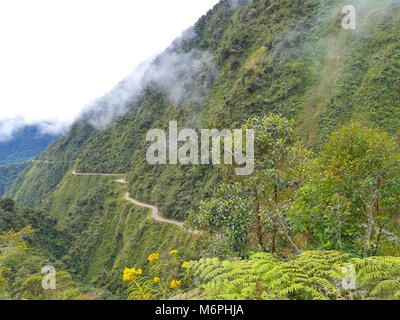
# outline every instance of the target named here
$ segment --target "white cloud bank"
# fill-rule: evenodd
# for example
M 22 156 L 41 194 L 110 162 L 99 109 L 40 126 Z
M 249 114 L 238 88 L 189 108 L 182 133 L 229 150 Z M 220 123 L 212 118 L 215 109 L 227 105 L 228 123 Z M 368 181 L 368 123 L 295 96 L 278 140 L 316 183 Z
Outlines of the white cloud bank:
M 206 13 L 219 0 L 145 0 L 71 0 L 67 1 L 41 0 L 0 1 L 0 136 L 7 137 L 22 124 L 42 123 L 45 129 L 53 132 L 69 125 L 87 104 L 106 93 L 133 71 L 138 64 L 166 48 L 185 29 L 194 23 L 201 15 Z

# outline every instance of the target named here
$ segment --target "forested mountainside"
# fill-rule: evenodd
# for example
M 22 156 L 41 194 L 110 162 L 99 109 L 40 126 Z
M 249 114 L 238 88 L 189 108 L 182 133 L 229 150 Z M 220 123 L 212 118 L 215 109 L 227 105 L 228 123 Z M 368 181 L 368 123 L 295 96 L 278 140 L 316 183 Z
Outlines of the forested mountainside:
M 218 226 L 213 234 L 220 238 L 225 232 L 209 212 L 221 210 L 224 202 L 213 199 L 223 198 L 229 190 L 239 197 L 247 192 L 243 189 L 236 193 L 237 184 L 216 190 L 223 177 L 223 170 L 209 166 L 187 166 L 179 165 L 149 166 L 146 160 L 146 132 L 153 127 L 168 130 L 168 121 L 177 121 L 180 128 L 232 129 L 241 127 L 250 117 L 266 126 L 276 123 L 295 135 L 290 141 L 304 140 L 304 145 L 297 151 L 303 158 L 314 158 L 307 153 L 315 152 L 315 167 L 305 167 L 310 172 L 342 176 L 342 172 L 333 163 L 354 163 L 343 155 L 346 147 L 356 142 L 368 154 L 379 149 L 367 136 L 377 137 L 397 157 L 395 142 L 399 134 L 400 114 L 400 14 L 397 1 L 353 1 L 357 12 L 357 30 L 343 30 L 341 23 L 343 17 L 341 9 L 348 2 L 329 0 L 264 0 L 240 1 L 234 6 L 231 1 L 222 0 L 169 48 L 155 60 L 143 77 L 143 86 L 135 96 L 126 100 L 116 114 L 109 112 L 111 103 L 105 98 L 95 111 L 73 126 L 70 132 L 56 141 L 38 157 L 41 161 L 29 165 L 18 178 L 8 194 L 19 204 L 47 211 L 57 219 L 59 228 L 72 237 L 68 252 L 63 259 L 67 268 L 83 282 L 106 288 L 117 294 L 122 294 L 123 286 L 119 278 L 123 266 L 146 266 L 148 253 L 178 249 L 187 260 L 205 257 L 228 257 L 216 246 L 209 248 L 210 238 L 190 233 L 173 225 L 159 223 L 151 219 L 146 210 L 132 206 L 121 198 L 126 190 L 136 199 L 157 205 L 166 216 L 182 221 L 188 218 L 199 228 L 207 229 L 214 221 Z M 339 196 L 344 189 L 330 189 L 331 185 L 319 185 L 318 176 L 307 177 L 301 176 L 284 192 L 285 204 L 281 209 L 286 211 L 300 185 L 306 187 L 297 194 L 296 212 L 316 212 L 323 201 L 327 206 L 324 210 L 336 212 L 333 203 L 347 208 L 344 214 L 357 227 L 354 233 L 360 233 L 364 225 L 350 214 L 362 208 Z M 370 255 L 374 250 L 363 242 L 355 244 L 350 236 L 336 239 L 336 232 L 323 216 L 319 223 L 327 230 L 318 230 L 318 224 L 305 228 L 306 222 L 293 212 L 293 230 L 296 247 L 344 251 L 357 257 Z M 265 223 L 265 239 L 256 231 L 244 237 L 243 230 L 231 229 L 238 221 L 224 220 L 229 226 L 225 237 L 232 246 L 228 258 L 236 254 L 245 259 L 251 255 L 236 248 L 246 249 L 248 242 L 258 243 L 250 247 L 252 252 L 262 249 L 282 256 L 294 254 L 286 229 L 260 220 L 255 225 Z M 261 267 L 253 261 L 271 262 L 271 270 L 282 276 L 287 264 L 276 262 L 271 256 L 251 256 L 244 267 L 249 269 Z M 72 175 L 74 171 L 84 173 L 108 173 L 126 175 L 127 185 L 119 185 L 112 177 Z M 202 260 L 199 272 L 222 266 L 221 275 L 229 271 L 225 262 Z M 254 281 L 251 292 L 236 296 L 231 292 L 221 292 L 217 297 L 254 297 L 258 289 Z M 354 258 L 332 252 L 326 267 L 335 262 L 343 263 Z M 306 280 L 299 298 L 317 298 L 318 292 L 308 292 Z M 276 296 L 293 298 L 291 289 L 285 293 L 282 281 L 277 287 Z M 399 249 L 387 240 L 386 250 L 374 253 L 393 254 Z M 325 199 L 319 199 L 312 191 L 325 186 Z M 394 196 L 383 203 L 388 206 L 398 206 Z M 274 298 L 273 293 L 260 292 L 260 298 Z M 258 181 L 262 184 L 276 176 L 265 175 Z M 367 171 L 374 167 L 370 162 L 362 160 Z M 327 231 L 331 237 L 325 242 L 320 235 Z M 315 264 L 315 273 L 320 274 L 317 252 Z M 219 274 L 217 270 L 204 281 L 211 281 Z M 264 121 L 256 118 L 280 113 Z M 198 212 L 203 221 L 193 221 Z M 268 270 L 264 268 L 259 274 L 263 278 Z M 349 143 L 336 145 L 335 139 Z M 247 206 L 231 206 L 239 211 Z M 365 263 L 358 261 L 360 273 Z M 378 131 L 363 131 L 366 126 Z M 386 165 L 389 157 L 379 160 Z M 274 191 L 265 185 L 264 192 Z M 384 260 L 381 265 L 396 263 Z M 247 226 L 246 217 L 241 225 Z M 333 167 L 323 167 L 324 162 Z M 274 278 L 268 273 L 268 281 Z M 136 278 L 131 274 L 125 278 Z M 282 168 L 289 164 L 282 162 Z
M 0 166 L 0 196 L 4 195 L 12 186 L 14 182 L 21 173 L 30 163 L 29 161 L 26 161 L 18 163 L 5 165 Z
M 44 207 L 44 201 L 49 198 L 71 166 L 85 143 L 94 131 L 92 127 L 82 124 L 77 124 L 72 127 L 70 132 L 58 139 L 38 157 L 39 161 L 32 162 L 16 180 L 15 184 L 11 188 L 9 193 L 14 196 L 19 204 L 31 207 Z M 49 160 L 49 162 L 39 162 L 43 159 Z
M 104 299 L 113 295 L 109 292 L 73 281 L 71 274 L 66 271 L 65 265 L 61 260 L 70 246 L 71 238 L 68 234 L 63 232 L 58 228 L 56 219 L 41 211 L 18 207 L 12 199 L 4 198 L 0 200 L 0 244 L 2 248 L 7 248 L 0 257 L 1 266 L 0 273 L 0 299 L 5 300 L 26 300 L 47 299 L 54 300 L 77 299 Z M 54 267 L 56 271 L 56 290 L 45 290 L 42 286 L 43 273 L 42 268 L 49 265 Z
M 26 208 L 17 207 L 12 199 L 6 198 L 0 200 L 0 209 L 1 213 L 0 220 L 0 232 L 2 233 L 11 230 L 20 230 L 27 226 L 33 227 L 31 228 L 35 230 L 34 236 L 28 240 L 28 244 L 41 252 L 41 254 L 46 256 L 49 258 L 60 258 L 65 254 L 68 244 L 69 239 L 67 234 L 62 233 L 57 227 L 57 223 L 56 219 L 51 217 L 43 212 L 38 210 L 33 210 Z
M 382 3 L 368 1 L 360 7 L 359 27 L 355 31 L 344 30 L 341 26 L 341 9 L 344 3 L 340 1 L 311 1 L 255 1 L 233 10 L 228 1 L 223 1 L 198 21 L 190 35 L 176 42 L 164 55 L 178 57 L 168 67 L 179 67 L 179 58 L 188 61 L 187 53 L 197 56 L 205 66 L 194 70 L 181 68 L 175 76 L 176 84 L 171 87 L 157 81 L 142 92 L 138 101 L 130 105 L 128 114 L 112 126 L 93 134 L 88 126 L 76 125 L 68 136 L 63 138 L 43 154 L 42 158 L 50 157 L 67 161 L 79 158 L 77 169 L 83 171 L 128 173 L 132 193 L 158 204 L 166 215 L 184 218 L 188 210 L 196 207 L 205 190 L 206 180 L 211 182 L 209 168 L 193 167 L 149 167 L 144 156 L 147 145 L 144 136 L 149 128 L 167 128 L 169 120 L 177 120 L 182 127 L 229 128 L 238 127 L 247 117 L 275 112 L 298 120 L 297 130 L 310 146 L 318 148 L 319 141 L 335 128 L 352 119 L 379 126 L 395 134 L 398 130 L 399 117 L 395 116 L 399 109 L 398 90 L 392 90 L 400 84 L 397 76 L 398 62 L 398 39 L 397 32 L 398 10 L 390 10 L 389 0 Z M 183 86 L 192 89 L 187 97 L 172 97 Z M 29 191 L 16 185 L 15 190 L 20 190 L 22 202 L 31 195 Z M 218 74 L 206 92 L 199 89 L 210 82 L 209 73 Z M 205 61 L 201 52 L 207 52 L 213 55 L 212 62 Z M 56 186 L 63 174 L 55 174 L 58 178 L 51 185 Z M 156 62 L 155 70 L 165 68 L 162 61 L 158 67 Z M 192 183 L 198 183 L 203 191 L 199 191 Z M 180 201 L 182 205 L 176 206 L 174 201 Z M 164 188 L 167 181 L 171 188 Z
M 46 149 L 54 140 L 58 138 L 58 135 L 41 133 L 40 128 L 34 125 L 27 125 L 18 130 L 9 140 L 4 141 L 0 141 L 0 165 L 22 162 L 38 155 Z
M 46 149 L 54 140 L 58 138 L 58 135 L 48 134 L 42 134 L 37 126 L 33 125 L 28 125 L 20 129 L 8 140 L 4 141 L 0 141 L 0 195 L 5 194 L 11 187 L 17 177 L 29 163 L 25 161 L 38 155 Z

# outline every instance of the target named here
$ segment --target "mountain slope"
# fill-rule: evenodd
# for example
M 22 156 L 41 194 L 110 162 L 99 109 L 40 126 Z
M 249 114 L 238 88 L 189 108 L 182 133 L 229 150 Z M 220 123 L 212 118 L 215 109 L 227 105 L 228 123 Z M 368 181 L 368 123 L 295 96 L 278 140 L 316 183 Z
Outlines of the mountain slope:
M 29 161 L 25 161 L 25 162 L 18 163 L 5 165 L 0 166 L 0 196 L 4 195 L 12 186 L 14 182 L 21 173 L 30 163 Z
M 21 205 L 38 208 L 48 208 L 48 199 L 61 181 L 77 157 L 80 150 L 85 144 L 87 140 L 93 133 L 94 129 L 87 125 L 79 124 L 75 124 L 69 133 L 59 138 L 47 149 L 39 156 L 37 162 L 33 162 L 25 168 L 8 192 Z M 44 158 L 46 162 L 41 162 Z
M 196 211 L 200 202 L 212 195 L 212 191 L 219 181 L 217 170 L 209 166 L 185 166 L 179 165 L 149 166 L 146 160 L 146 131 L 154 128 L 167 129 L 169 121 L 177 121 L 180 128 L 237 128 L 247 117 L 278 112 L 297 121 L 297 131 L 310 147 L 318 150 L 321 141 L 337 127 L 354 119 L 366 124 L 383 128 L 393 135 L 398 135 L 400 124 L 400 80 L 398 75 L 400 44 L 400 15 L 396 1 L 356 1 L 359 25 L 356 30 L 344 30 L 341 25 L 341 8 L 348 3 L 344 1 L 322 0 L 256 0 L 233 8 L 230 2 L 223 0 L 199 20 L 192 30 L 178 40 L 154 62 L 143 78 L 143 88 L 137 96 L 124 104 L 127 114 L 111 119 L 115 121 L 98 131 L 90 126 L 95 122 L 89 118 L 75 125 L 69 134 L 59 139 L 39 157 L 50 162 L 34 163 L 22 173 L 10 192 L 19 204 L 49 208 L 65 231 L 74 235 L 75 241 L 67 258 L 68 265 L 88 281 L 118 289 L 116 282 L 122 266 L 132 263 L 141 268 L 149 251 L 180 246 L 188 255 L 199 250 L 185 250 L 184 245 L 195 240 L 172 226 L 150 221 L 147 210 L 132 207 L 120 199 L 126 190 L 136 199 L 156 205 L 169 217 L 185 220 L 190 211 Z M 103 178 L 70 176 L 72 169 L 82 172 L 127 174 L 128 189 L 119 192 L 113 181 L 106 182 Z M 104 104 L 99 104 L 97 112 L 101 114 Z
M 0 141 L 0 196 L 6 193 L 12 186 L 18 176 L 29 164 L 28 160 L 42 153 L 52 142 L 58 138 L 58 135 L 46 134 L 42 134 L 37 126 L 29 125 L 18 130 L 10 140 Z
M 199 95 L 186 97 L 177 103 L 171 102 L 171 94 L 176 88 L 154 86 L 144 92 L 126 117 L 114 126 L 94 136 L 82 152 L 78 166 L 79 171 L 118 172 L 130 172 L 129 179 L 132 194 L 149 202 L 156 202 L 167 215 L 182 218 L 187 215 L 187 210 L 195 209 L 200 200 L 210 192 L 206 182 L 215 185 L 217 177 L 210 167 L 148 166 L 145 157 L 148 145 L 145 141 L 145 131 L 151 128 L 167 129 L 169 120 L 177 120 L 180 127 L 199 128 L 235 128 L 250 116 L 279 112 L 298 121 L 298 132 L 314 149 L 334 129 L 352 119 L 379 126 L 397 135 L 399 127 L 399 118 L 394 116 L 399 111 L 399 79 L 397 75 L 399 44 L 398 28 L 399 10 L 390 10 L 389 0 L 385 2 L 386 6 L 370 1 L 359 2 L 359 20 L 364 22 L 354 31 L 341 29 L 341 9 L 345 2 L 312 0 L 306 1 L 254 1 L 233 11 L 224 0 L 195 25 L 193 38 L 181 40 L 178 47 L 172 46 L 170 50 L 177 53 L 204 50 L 213 54 L 215 64 L 208 67 L 218 69 L 218 77 L 210 84 L 195 73 L 188 88 L 199 88 L 210 85 L 206 97 Z M 178 78 L 178 83 L 187 79 Z
M 148 252 L 158 251 L 169 251 L 171 247 L 178 249 L 188 258 L 197 258 L 197 245 L 196 236 L 175 225 L 160 223 L 151 218 L 151 211 L 132 204 L 124 199 L 125 185 L 115 181 L 115 177 L 87 175 L 73 175 L 70 171 L 64 178 L 54 195 L 54 200 L 50 209 L 50 214 L 58 219 L 60 229 L 69 234 L 75 239 L 69 253 L 64 258 L 64 262 L 69 266 L 71 271 L 78 275 L 82 281 L 106 287 L 114 292 L 123 293 L 120 278 L 121 269 L 128 265 L 134 265 L 144 268 L 147 263 Z
M 37 126 L 32 125 L 28 125 L 17 131 L 10 140 L 4 141 L 0 141 L 0 165 L 2 165 L 24 161 L 34 157 L 38 155 L 46 149 L 54 140 L 58 138 L 58 135 L 42 134 Z

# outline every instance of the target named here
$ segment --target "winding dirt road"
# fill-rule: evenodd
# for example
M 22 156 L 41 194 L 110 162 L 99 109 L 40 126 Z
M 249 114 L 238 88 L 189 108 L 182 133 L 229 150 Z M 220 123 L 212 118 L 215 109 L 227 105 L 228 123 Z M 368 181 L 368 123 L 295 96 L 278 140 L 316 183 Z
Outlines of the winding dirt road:
M 152 218 L 157 221 L 176 225 L 182 228 L 183 228 L 183 223 L 175 220 L 169 219 L 162 217 L 158 208 L 154 206 L 140 202 L 132 198 L 131 198 L 129 193 L 125 193 L 124 199 L 133 204 L 137 206 L 147 208 L 152 210 Z
M 124 174 L 113 174 L 97 173 L 77 173 L 74 169 L 72 172 L 73 175 L 82 176 L 102 176 L 115 177 L 119 177 L 123 175 Z
M 163 217 L 158 208 L 155 206 L 149 204 L 143 203 L 135 199 L 131 198 L 129 193 L 126 193 L 123 198 L 125 200 L 137 206 L 153 210 L 152 211 L 152 218 L 157 221 L 161 222 L 175 225 L 184 228 L 183 223 L 176 220 L 170 219 Z M 77 173 L 76 170 L 72 170 L 72 175 L 81 176 L 97 176 L 116 177 L 120 177 L 124 174 L 116 174 L 94 173 Z M 395 235 L 387 230 L 374 227 L 377 233 L 381 232 L 383 234 L 391 241 L 398 243 L 400 239 Z M 125 177 L 114 180 L 115 182 L 123 184 L 127 184 Z M 32 162 L 37 163 L 50 163 L 55 161 L 41 160 L 31 160 Z M 198 234 L 198 231 L 186 230 L 187 231 L 194 234 Z
M 126 193 L 123 198 L 125 200 L 137 206 L 153 210 L 152 211 L 152 218 L 157 221 L 161 222 L 175 225 L 184 228 L 183 223 L 176 220 L 166 218 L 162 216 L 158 207 L 149 204 L 143 203 L 135 199 L 131 198 L 129 193 Z M 123 174 L 116 174 L 94 173 L 77 173 L 76 170 L 72 170 L 72 175 L 79 176 L 98 176 L 115 177 L 119 177 Z M 123 184 L 127 184 L 126 178 L 115 179 L 115 182 Z M 187 231 L 194 234 L 198 232 L 184 229 Z

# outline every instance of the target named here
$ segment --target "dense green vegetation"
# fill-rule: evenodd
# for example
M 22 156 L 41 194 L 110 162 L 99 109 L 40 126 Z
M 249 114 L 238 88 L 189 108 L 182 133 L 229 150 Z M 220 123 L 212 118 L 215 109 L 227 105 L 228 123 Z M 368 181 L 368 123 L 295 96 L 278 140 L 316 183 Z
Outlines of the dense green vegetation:
M 0 198 L 0 248 L 1 252 L 0 259 L 0 299 L 71 299 L 79 295 L 78 284 L 71 281 L 71 275 L 61 270 L 64 266 L 58 259 L 64 255 L 69 243 L 69 237 L 58 229 L 56 220 L 43 212 L 17 207 L 12 199 L 6 198 Z M 41 271 L 45 265 L 54 265 L 57 270 L 57 281 L 58 289 L 54 291 L 47 291 L 42 288 L 41 281 L 44 276 Z
M 334 251 L 308 251 L 302 253 L 297 259 L 289 261 L 280 261 L 270 254 L 264 253 L 258 253 L 251 256 L 248 260 L 222 261 L 215 259 L 204 259 L 192 263 L 195 277 L 199 278 L 202 283 L 200 293 L 194 292 L 194 298 L 198 299 L 243 300 L 288 300 L 335 300 L 374 299 L 378 297 L 386 299 L 400 299 L 400 261 L 398 257 L 377 257 L 365 259 L 356 259 L 347 254 Z M 342 284 L 348 275 L 346 271 L 349 266 L 353 266 L 356 274 L 354 281 L 361 281 L 358 289 L 350 289 Z
M 357 124 L 352 123 L 333 134 L 322 148 L 321 154 L 310 166 L 311 172 L 305 184 L 299 190 L 294 197 L 293 208 L 289 211 L 297 230 L 303 232 L 307 230 L 312 237 L 308 243 L 308 247 L 329 250 L 334 249 L 353 253 L 359 256 L 366 256 L 380 254 L 398 254 L 398 246 L 390 244 L 394 237 L 388 234 L 399 234 L 398 223 L 400 218 L 398 214 L 400 194 L 400 157 L 399 146 L 395 139 L 376 129 L 366 129 Z
M 299 253 L 301 249 L 338 250 L 365 257 L 373 255 L 400 254 L 398 243 L 398 210 L 400 195 L 400 150 L 396 140 L 377 129 L 366 129 L 358 124 L 352 123 L 333 133 L 322 147 L 320 155 L 313 157 L 294 137 L 294 122 L 278 116 L 271 116 L 262 118 L 251 118 L 243 128 L 254 128 L 256 137 L 255 170 L 252 175 L 245 177 L 232 176 L 229 170 L 211 200 L 203 202 L 199 212 L 194 214 L 190 219 L 193 225 L 204 230 L 211 236 L 220 235 L 219 239 L 224 245 L 220 256 L 231 255 L 244 256 L 249 250 L 268 251 L 274 254 L 286 256 Z
M 228 1 L 222 1 L 194 25 L 194 36 L 177 41 L 165 54 L 191 52 L 195 50 L 207 51 L 213 54 L 215 62 L 209 69 L 217 69 L 219 74 L 217 79 L 212 83 L 205 97 L 199 94 L 189 95 L 176 105 L 168 99 L 168 90 L 174 89 L 152 86 L 143 91 L 138 101 L 132 104 L 130 113 L 105 130 L 98 132 L 91 131 L 90 126 L 78 125 L 74 127 L 68 137 L 60 139 L 42 157 L 67 161 L 79 159 L 77 170 L 84 172 L 103 172 L 128 173 L 131 194 L 146 201 L 156 203 L 166 215 L 185 219 L 191 210 L 196 210 L 201 200 L 211 194 L 211 188 L 219 178 L 217 172 L 207 167 L 148 166 L 144 156 L 148 145 L 145 141 L 145 134 L 149 128 L 167 128 L 170 120 L 177 120 L 180 127 L 233 128 L 238 127 L 250 116 L 279 112 L 283 115 L 298 120 L 297 132 L 308 145 L 318 148 L 320 140 L 340 125 L 354 118 L 366 124 L 373 123 L 396 135 L 398 117 L 393 116 L 400 100 L 395 89 L 399 84 L 396 75 L 397 66 L 398 25 L 399 13 L 387 5 L 378 8 L 374 1 L 370 1 L 359 10 L 359 20 L 364 22 L 354 31 L 343 30 L 341 26 L 341 7 L 346 2 L 313 0 L 301 1 L 276 1 L 256 0 L 233 10 Z M 23 204 L 32 203 L 34 181 L 28 183 L 22 178 L 10 194 L 20 191 L 17 198 Z M 210 84 L 202 73 L 193 75 L 190 87 L 196 93 L 198 88 Z M 56 172 L 51 187 L 61 181 L 61 175 Z M 49 192 L 43 192 L 40 200 L 44 199 Z M 40 169 L 40 176 L 45 175 L 45 169 Z M 40 205 L 42 201 L 35 200 L 34 205 Z M 179 80 L 186 84 L 186 77 Z M 374 107 L 368 108 L 370 100 Z M 33 173 L 27 171 L 28 179 Z
M 90 137 L 94 130 L 91 127 L 80 124 L 75 124 L 67 135 L 63 136 L 58 139 L 37 158 L 40 160 L 45 160 L 45 162 L 35 162 L 30 166 L 28 166 L 18 178 L 13 186 L 8 193 L 13 196 L 20 206 L 21 205 L 37 208 L 43 208 L 48 209 L 49 205 L 49 198 L 70 168 L 73 163 L 77 158 L 80 150 L 85 144 L 86 140 Z
M 22 163 L 18 163 L 5 165 L 0 166 L 0 196 L 4 195 L 11 187 L 12 186 L 14 182 L 20 174 L 30 163 L 28 162 L 20 162 Z
M 27 241 L 28 245 L 32 246 L 48 256 L 59 259 L 64 255 L 69 245 L 70 240 L 67 234 L 61 232 L 57 226 L 57 221 L 46 213 L 37 210 L 33 210 L 26 208 L 17 207 L 12 199 L 4 198 L 0 200 L 0 233 L 7 232 L 12 229 L 15 230 L 20 230 L 28 226 L 30 226 L 35 232 L 33 236 Z
M 2 249 L 2 253 L 0 257 L 0 300 L 89 300 L 110 298 L 111 296 L 107 291 L 95 289 L 89 286 L 82 286 L 80 283 L 73 281 L 71 274 L 63 270 L 64 266 L 60 261 L 50 258 L 39 250 L 28 246 L 27 241 L 36 233 L 28 226 L 17 232 L 11 230 L 3 233 L 0 237 L 0 246 Z M 49 284 L 50 279 L 46 277 L 47 269 L 43 269 L 45 266 L 53 268 L 54 272 L 55 288 L 51 290 L 43 286 L 43 283 Z
M 115 182 L 113 178 L 98 176 L 75 176 L 68 174 L 54 194 L 54 200 L 49 213 L 58 219 L 60 228 L 73 237 L 73 242 L 68 253 L 63 260 L 71 272 L 77 275 L 82 282 L 94 284 L 100 287 L 105 287 L 117 294 L 122 294 L 121 269 L 132 264 L 146 268 L 147 256 L 148 251 L 166 251 L 171 246 L 178 248 L 187 259 L 193 259 L 199 257 L 199 245 L 195 236 L 176 226 L 155 222 L 150 216 L 148 210 L 136 207 L 123 199 L 126 187 Z
M 197 22 L 192 36 L 178 40 L 162 55 L 210 53 L 214 60 L 204 69 L 179 74 L 173 84 L 163 85 L 151 83 L 130 106 L 128 114 L 103 130 L 96 130 L 84 121 L 77 123 L 68 134 L 55 141 L 39 158 L 44 161 L 27 166 L 8 192 L 18 204 L 43 210 L 57 220 L 57 227 L 71 240 L 62 258 L 64 268 L 81 282 L 106 289 L 119 297 L 126 297 L 122 276 L 123 268 L 140 268 L 146 276 L 152 272 L 148 255 L 155 252 L 167 257 L 170 249 L 177 249 L 185 261 L 192 260 L 191 278 L 182 272 L 174 274 L 176 281 L 187 280 L 171 289 L 163 298 L 184 294 L 184 298 L 299 299 L 336 299 L 399 298 L 398 215 L 400 189 L 398 136 L 400 123 L 400 84 L 399 79 L 400 13 L 391 2 L 366 1 L 362 7 L 357 0 L 359 26 L 354 32 L 341 28 L 341 7 L 347 2 L 328 0 L 255 0 L 233 8 L 227 0 L 223 0 Z M 256 164 L 254 175 L 240 178 L 231 175 L 230 167 L 168 165 L 151 167 L 146 160 L 146 132 L 154 127 L 167 130 L 169 121 L 177 121 L 180 128 L 253 128 L 257 131 Z M 157 205 L 166 216 L 188 221 L 188 225 L 197 227 L 202 233 L 194 236 L 179 227 L 154 221 L 147 210 L 136 207 L 121 198 L 127 190 L 136 199 Z M 337 289 L 337 268 L 349 263 L 354 264 L 361 287 L 349 291 Z M 71 175 L 72 169 L 90 173 L 116 173 L 127 176 L 128 185 L 117 184 L 111 177 Z M 171 99 L 171 93 L 176 93 L 175 85 L 186 88 L 187 93 L 178 99 Z M 138 297 L 132 288 L 131 297 Z

